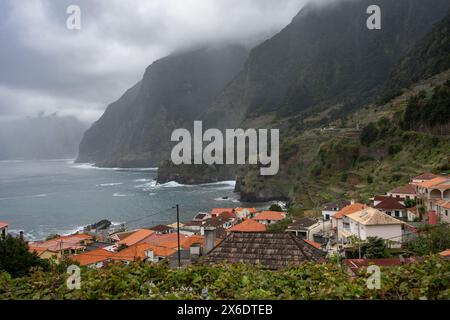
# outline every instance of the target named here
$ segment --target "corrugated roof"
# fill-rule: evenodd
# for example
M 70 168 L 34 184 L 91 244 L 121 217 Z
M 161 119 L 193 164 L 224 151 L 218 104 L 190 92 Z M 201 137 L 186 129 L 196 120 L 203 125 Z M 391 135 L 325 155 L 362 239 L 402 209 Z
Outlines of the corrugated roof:
M 271 269 L 276 269 L 285 268 L 292 265 L 298 265 L 304 262 L 313 261 L 321 261 L 326 254 L 320 250 L 289 233 L 232 233 L 208 254 L 203 261 L 208 264 L 216 264 L 225 262 L 230 263 L 238 263 L 242 262 L 256 265 L 260 264 Z

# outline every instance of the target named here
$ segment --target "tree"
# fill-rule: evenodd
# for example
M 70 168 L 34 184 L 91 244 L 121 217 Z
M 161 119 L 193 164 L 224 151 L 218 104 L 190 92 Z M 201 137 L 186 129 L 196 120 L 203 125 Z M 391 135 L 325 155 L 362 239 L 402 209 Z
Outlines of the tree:
M 365 258 L 370 259 L 375 259 L 386 258 L 388 255 L 384 239 L 376 237 L 367 237 L 367 242 L 364 247 L 364 254 Z
M 413 240 L 408 243 L 408 249 L 417 255 L 424 256 L 422 255 L 433 254 L 438 253 L 450 248 L 450 229 L 448 224 L 443 223 L 436 226 L 427 226 L 419 230 L 419 236 Z
M 272 204 L 269 209 L 270 211 L 283 212 L 283 209 L 277 204 Z
M 0 270 L 8 272 L 11 276 L 16 277 L 27 275 L 33 267 L 40 267 L 46 270 L 49 268 L 49 263 L 45 260 L 40 259 L 36 254 L 29 252 L 27 244 L 22 240 L 8 235 L 6 238 L 0 240 Z
M 410 199 L 406 199 L 404 203 L 406 208 L 412 208 L 416 206 L 416 200 Z
M 377 127 L 374 123 L 369 123 L 363 130 L 361 134 L 361 143 L 365 146 L 369 146 L 378 138 L 379 132 L 379 131 Z

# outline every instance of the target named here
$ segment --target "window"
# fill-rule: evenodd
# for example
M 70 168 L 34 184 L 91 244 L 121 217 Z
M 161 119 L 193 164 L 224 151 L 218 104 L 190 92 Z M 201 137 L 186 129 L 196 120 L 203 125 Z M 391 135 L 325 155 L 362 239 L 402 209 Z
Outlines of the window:
M 398 217 L 400 217 L 400 211 L 396 210 L 395 212 L 395 216 Z
M 448 210 L 445 210 L 445 215 L 448 216 Z

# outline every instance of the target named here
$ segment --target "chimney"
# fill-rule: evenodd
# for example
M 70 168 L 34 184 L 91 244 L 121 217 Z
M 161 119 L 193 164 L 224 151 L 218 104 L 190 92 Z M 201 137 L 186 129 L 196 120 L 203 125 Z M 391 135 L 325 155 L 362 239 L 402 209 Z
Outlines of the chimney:
M 436 211 L 430 210 L 428 214 L 429 222 L 429 224 L 433 226 L 437 225 L 437 215 Z
M 24 231 L 20 231 L 19 234 L 19 239 L 22 241 L 24 241 Z
M 205 243 L 204 247 L 205 251 L 204 254 L 208 254 L 215 246 L 216 238 L 216 229 L 214 228 L 205 228 L 204 231 Z

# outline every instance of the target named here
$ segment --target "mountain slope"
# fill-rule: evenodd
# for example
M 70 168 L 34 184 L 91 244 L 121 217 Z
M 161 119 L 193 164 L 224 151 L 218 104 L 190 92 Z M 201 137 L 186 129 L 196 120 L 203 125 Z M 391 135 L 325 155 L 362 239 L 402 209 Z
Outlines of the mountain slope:
M 168 158 L 171 146 L 170 139 L 172 131 L 176 128 L 191 127 L 193 123 L 225 86 L 238 73 L 249 53 L 245 48 L 238 46 L 228 46 L 221 48 L 206 48 L 170 56 L 153 63 L 146 71 L 142 81 L 129 90 L 116 102 L 110 105 L 103 116 L 86 132 L 80 147 L 79 162 L 94 162 L 101 166 L 133 167 L 138 166 L 157 166 L 160 161 Z
M 434 23 L 441 20 L 450 7 L 450 2 L 443 0 L 424 1 L 420 0 L 362 0 L 358 1 L 339 1 L 326 6 L 311 5 L 304 8 L 285 29 L 275 36 L 252 50 L 243 71 L 214 103 L 205 116 L 212 127 L 235 127 L 247 120 L 270 114 L 277 119 L 327 107 L 344 104 L 355 106 L 373 96 L 388 77 L 399 60 L 403 56 L 430 30 Z M 366 8 L 374 4 L 380 5 L 382 12 L 382 30 L 368 30 L 366 26 Z

